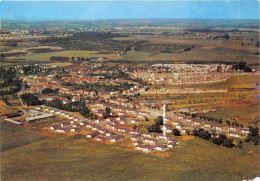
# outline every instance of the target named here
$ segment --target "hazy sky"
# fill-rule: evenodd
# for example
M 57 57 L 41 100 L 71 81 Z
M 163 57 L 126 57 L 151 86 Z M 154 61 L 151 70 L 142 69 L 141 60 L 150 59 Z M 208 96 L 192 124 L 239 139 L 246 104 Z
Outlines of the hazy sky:
M 89 1 L 39 1 L 31 0 L 33 1 L 2 1 L 0 4 L 0 17 L 3 19 L 20 19 L 43 20 L 56 20 L 93 19 L 125 19 L 148 18 L 166 18 L 189 19 L 259 19 L 259 2 L 256 0 L 230 0 L 208 1 L 203 0 L 201 1 L 197 0 L 189 1 L 178 1 L 174 0 L 170 1 L 160 1 L 162 0 L 149 1 L 145 0 L 141 1 L 132 1 L 134 0 L 126 1 L 99 1 L 95 0 Z

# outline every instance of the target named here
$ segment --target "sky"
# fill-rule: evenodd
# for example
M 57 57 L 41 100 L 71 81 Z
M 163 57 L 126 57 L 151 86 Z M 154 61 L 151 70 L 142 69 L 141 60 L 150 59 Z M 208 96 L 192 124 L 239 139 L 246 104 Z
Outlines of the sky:
M 26 20 L 84 20 L 107 19 L 132 19 L 155 18 L 180 19 L 259 19 L 259 1 L 255 0 L 195 0 L 191 1 L 185 0 L 184 1 L 172 0 L 165 1 L 159 0 L 148 1 L 148 0 L 137 1 L 133 0 L 120 0 L 110 1 L 106 0 L 102 1 L 95 0 L 83 1 L 85 0 L 75 1 L 38 1 L 34 0 L 24 1 L 11 0 L 13 1 L 0 0 L 0 15 L 1 19 Z

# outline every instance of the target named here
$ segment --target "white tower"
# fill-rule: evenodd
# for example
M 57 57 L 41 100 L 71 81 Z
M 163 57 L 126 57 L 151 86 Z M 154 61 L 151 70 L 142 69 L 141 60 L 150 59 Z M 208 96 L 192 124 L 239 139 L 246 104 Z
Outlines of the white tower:
M 166 106 L 164 103 L 163 108 L 163 136 L 166 137 Z

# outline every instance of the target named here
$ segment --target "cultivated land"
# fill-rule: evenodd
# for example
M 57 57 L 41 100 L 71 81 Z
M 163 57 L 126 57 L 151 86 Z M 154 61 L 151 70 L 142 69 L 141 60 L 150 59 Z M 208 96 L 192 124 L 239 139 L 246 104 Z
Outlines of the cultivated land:
M 248 180 L 259 176 L 259 147 L 252 142 L 245 142 L 247 134 L 236 136 L 228 136 L 236 146 L 242 140 L 242 148 L 235 147 L 231 148 L 217 145 L 210 141 L 184 133 L 180 136 L 174 136 L 170 131 L 175 128 L 174 121 L 181 122 L 180 132 L 186 127 L 191 131 L 199 126 L 177 118 L 182 108 L 187 108 L 198 115 L 195 119 L 201 123 L 199 127 L 205 129 L 205 124 L 213 124 L 206 130 L 215 129 L 217 125 L 223 126 L 224 130 L 212 133 L 212 138 L 219 134 L 229 135 L 227 122 L 238 123 L 235 132 L 240 133 L 242 129 L 240 123 L 245 128 L 251 126 L 259 128 L 259 85 L 260 79 L 258 71 L 246 73 L 234 67 L 241 62 L 246 62 L 247 66 L 259 71 L 259 46 L 257 42 L 259 38 L 259 30 L 254 26 L 259 22 L 253 22 L 251 28 L 230 24 L 213 28 L 211 22 L 199 22 L 196 26 L 188 23 L 184 26 L 170 23 L 142 26 L 129 20 L 129 26 L 116 26 L 117 22 L 107 22 L 109 26 L 104 22 L 93 27 L 69 22 L 70 30 L 57 30 L 61 24 L 46 24 L 31 38 L 29 31 L 16 36 L 8 33 L 16 27 L 6 24 L 2 24 L 7 31 L 1 32 L 0 53 L 0 66 L 7 72 L 10 66 L 17 72 L 9 87 L 10 78 L 1 76 L 0 124 L 1 180 L 191 180 Z M 57 113 L 61 108 L 54 110 L 55 116 L 30 122 L 23 121 L 24 115 L 18 118 L 25 125 L 16 125 L 4 120 L 6 115 L 22 110 L 27 113 L 37 107 L 21 105 L 21 96 L 26 93 L 33 93 L 40 99 L 60 99 L 63 109 L 71 109 L 83 102 L 90 111 L 85 118 L 78 112 L 70 112 L 72 116 L 77 116 L 81 119 L 64 127 L 60 125 L 69 121 L 69 117 Z M 162 106 L 165 101 L 167 105 L 167 115 L 171 118 L 165 123 L 171 126 L 169 135 L 179 143 L 163 151 L 154 150 L 148 153 L 136 150 L 131 139 L 131 134 L 118 131 L 119 127 L 132 130 L 135 124 L 138 131 L 148 132 L 147 126 L 153 125 L 157 117 L 162 115 Z M 97 141 L 95 137 L 90 139 L 86 137 L 96 127 L 79 126 L 77 131 L 71 131 L 72 127 L 84 122 L 103 127 L 118 134 L 124 135 L 124 139 L 112 144 L 110 140 L 113 136 L 104 136 L 106 141 Z M 116 116 L 112 117 L 118 126 L 114 128 L 107 126 L 109 122 L 104 119 L 105 107 L 109 107 Z M 168 65 L 154 66 L 157 64 L 181 64 L 195 68 L 194 70 L 186 69 L 169 69 Z M 28 84 L 25 90 L 15 91 L 17 84 L 12 83 L 17 77 Z M 185 83 L 185 76 L 197 76 L 198 83 Z M 222 123 L 200 119 L 199 115 L 224 120 Z M 201 65 L 206 66 L 210 65 L 215 66 L 207 69 L 207 73 L 198 75 L 201 70 Z M 51 56 L 69 58 L 65 60 L 50 60 Z M 120 115 L 128 122 L 115 121 Z M 159 143 L 166 144 L 165 140 L 156 137 Z M 50 88 L 52 92 L 43 93 L 44 88 Z M 131 119 L 141 119 L 136 123 L 130 123 Z M 218 82 L 220 77 L 226 77 L 226 81 Z M 179 90 L 171 93 L 163 93 L 169 90 Z M 44 28 L 49 28 L 49 32 L 42 33 Z M 136 72 L 141 72 L 139 77 L 135 77 Z M 100 119 L 102 123 L 95 123 L 96 119 Z M 174 82 L 168 81 L 167 74 Z M 41 112 L 50 113 L 42 108 Z M 76 60 L 82 56 L 85 60 Z M 172 78 L 174 74 L 181 78 Z M 149 78 L 154 78 L 152 85 Z M 218 66 L 224 68 L 217 71 Z M 57 38 L 52 38 L 54 33 Z M 214 80 L 209 84 L 208 80 Z M 185 117 L 191 119 L 191 115 Z M 128 113 L 127 110 L 135 113 Z
M 173 150 L 173 154 L 169 157 L 163 158 L 128 150 L 121 147 L 108 145 L 87 140 L 86 138 L 78 138 L 61 135 L 51 139 L 46 139 L 22 146 L 1 153 L 2 173 L 2 180 L 30 180 L 31 178 L 39 180 L 64 180 L 71 178 L 78 180 L 174 180 L 234 180 L 251 179 L 258 176 L 259 148 L 251 144 L 247 144 L 241 149 L 234 149 L 223 148 L 200 139 L 190 140 L 181 150 L 177 151 Z M 29 133 L 24 133 L 23 137 L 30 137 Z

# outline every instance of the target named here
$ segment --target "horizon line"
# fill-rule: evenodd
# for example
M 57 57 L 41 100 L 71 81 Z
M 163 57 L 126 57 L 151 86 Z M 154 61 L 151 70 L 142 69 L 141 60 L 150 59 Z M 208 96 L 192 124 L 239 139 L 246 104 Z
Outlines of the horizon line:
M 255 19 L 250 19 L 232 18 L 216 18 L 218 19 L 210 18 L 117 18 L 99 19 L 89 19 L 91 18 L 85 19 L 42 19 L 24 18 L 19 19 L 9 18 L 1 18 L 0 16 L 0 21 L 95 21 L 112 20 L 248 20 L 248 21 L 252 20 L 257 21 L 259 22 L 259 18 Z

